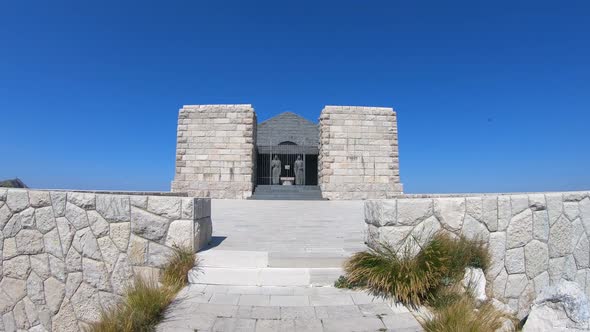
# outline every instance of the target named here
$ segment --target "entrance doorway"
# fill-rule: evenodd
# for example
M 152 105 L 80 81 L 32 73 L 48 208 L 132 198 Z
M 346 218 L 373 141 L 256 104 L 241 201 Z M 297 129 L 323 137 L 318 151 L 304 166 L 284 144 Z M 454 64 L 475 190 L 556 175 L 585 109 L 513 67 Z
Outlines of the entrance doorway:
M 258 146 L 257 163 L 257 168 L 256 185 L 272 185 L 272 174 L 271 161 L 276 155 L 282 167 L 280 168 L 279 185 L 289 181 L 294 185 L 295 183 L 295 162 L 299 156 L 304 163 L 303 180 L 303 185 L 310 186 L 316 186 L 318 183 L 318 149 L 313 147 L 299 146 L 291 142 L 283 142 L 276 146 Z

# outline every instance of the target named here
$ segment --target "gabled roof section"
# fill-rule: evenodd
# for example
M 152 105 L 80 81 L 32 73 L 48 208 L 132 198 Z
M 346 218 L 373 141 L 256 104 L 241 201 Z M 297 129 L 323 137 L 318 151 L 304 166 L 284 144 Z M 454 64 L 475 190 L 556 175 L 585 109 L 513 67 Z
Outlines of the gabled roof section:
M 319 142 L 319 126 L 316 124 L 292 112 L 284 112 L 257 125 L 257 145 L 262 146 L 277 145 L 283 142 L 289 141 L 301 146 L 318 146 Z
M 279 114 L 262 122 L 258 124 L 259 127 L 264 125 L 268 122 L 283 121 L 292 121 L 294 120 L 306 122 L 311 125 L 317 126 L 318 125 L 314 123 L 295 113 L 287 111 Z

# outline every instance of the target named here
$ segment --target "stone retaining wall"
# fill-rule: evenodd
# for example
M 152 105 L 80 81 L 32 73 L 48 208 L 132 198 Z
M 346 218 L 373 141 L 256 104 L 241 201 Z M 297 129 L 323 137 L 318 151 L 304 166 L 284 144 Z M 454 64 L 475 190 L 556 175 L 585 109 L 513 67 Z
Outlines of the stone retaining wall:
M 134 275 L 155 276 L 173 252 L 172 245 L 191 245 L 195 251 L 211 240 L 210 200 L 182 197 L 134 195 L 118 195 L 76 192 L 38 191 L 0 188 L 0 331 L 30 330 L 35 331 L 81 331 L 86 322 L 96 321 L 100 317 L 100 312 L 120 300 L 127 284 L 133 280 Z
M 319 166 L 319 183 L 324 198 L 333 199 L 351 199 L 388 198 L 402 193 L 403 189 L 399 175 L 399 164 L 396 114 L 392 108 L 340 106 L 327 106 L 321 111 L 320 122 L 320 149 L 318 162 Z
M 172 183 L 172 192 L 188 193 L 190 196 L 233 199 L 241 199 L 250 197 L 253 190 L 255 167 L 255 151 L 256 115 L 251 105 L 185 105 L 179 112 L 177 136 L 176 169 L 175 177 Z
M 401 197 L 389 200 L 372 200 L 365 202 L 365 220 L 368 225 L 367 242 L 370 246 L 375 246 L 377 242 L 389 242 L 395 249 L 407 245 L 417 248 L 426 241 L 427 236 L 441 229 L 472 238 L 480 237 L 487 241 L 492 257 L 492 263 L 487 273 L 489 295 L 506 303 L 518 313 L 519 318 L 526 316 L 537 293 L 550 283 L 563 279 L 577 282 L 590 297 L 590 250 L 589 246 L 590 224 L 590 192 L 553 193 L 505 194 L 458 197 L 425 197 L 419 198 Z

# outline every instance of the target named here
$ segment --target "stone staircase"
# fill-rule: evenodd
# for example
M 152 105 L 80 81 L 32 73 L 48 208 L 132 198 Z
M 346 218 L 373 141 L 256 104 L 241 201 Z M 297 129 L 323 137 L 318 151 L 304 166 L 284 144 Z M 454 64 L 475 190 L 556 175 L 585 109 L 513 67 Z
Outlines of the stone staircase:
M 257 200 L 323 200 L 319 186 L 315 186 L 279 185 L 258 185 L 250 199 Z
M 288 260 L 277 259 L 279 267 L 270 264 L 268 252 L 221 250 L 210 249 L 199 254 L 200 263 L 199 268 L 189 272 L 189 282 L 194 284 L 244 286 L 331 286 L 342 273 L 341 264 L 345 257 L 338 261 L 330 258 L 325 258 L 319 253 L 317 257 L 311 256 L 297 260 Z M 321 265 L 325 261 L 332 264 Z
M 334 282 L 342 273 L 342 262 L 353 253 L 366 249 L 363 243 L 364 229 L 362 202 L 301 201 L 213 200 L 212 205 L 214 240 L 211 246 L 198 253 L 199 266 L 189 273 L 189 286 L 182 290 L 167 312 L 164 321 L 158 326 L 157 331 L 382 331 L 422 331 L 420 326 L 413 315 L 404 306 L 392 305 L 383 299 L 373 297 L 363 291 L 337 289 L 333 287 Z

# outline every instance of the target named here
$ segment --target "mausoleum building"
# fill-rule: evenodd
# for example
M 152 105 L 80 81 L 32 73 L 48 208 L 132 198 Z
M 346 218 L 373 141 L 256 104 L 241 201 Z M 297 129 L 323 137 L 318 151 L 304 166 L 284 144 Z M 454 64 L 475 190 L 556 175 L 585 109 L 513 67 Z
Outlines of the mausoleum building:
M 312 122 L 294 113 L 286 112 L 258 124 L 256 114 L 251 105 L 187 105 L 179 110 L 177 138 L 176 172 L 172 187 L 172 192 L 187 192 L 190 196 L 235 199 L 260 198 L 263 192 L 272 192 L 272 197 L 305 197 L 309 196 L 287 196 L 291 193 L 317 192 L 317 198 L 330 199 L 354 199 L 387 198 L 399 195 L 403 191 L 399 175 L 399 162 L 396 113 L 391 108 L 343 106 L 326 106 L 321 113 L 319 123 Z

